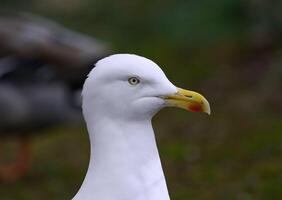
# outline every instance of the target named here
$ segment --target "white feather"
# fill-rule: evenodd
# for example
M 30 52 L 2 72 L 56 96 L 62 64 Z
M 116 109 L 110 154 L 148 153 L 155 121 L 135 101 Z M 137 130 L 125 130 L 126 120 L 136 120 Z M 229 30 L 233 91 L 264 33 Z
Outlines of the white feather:
M 154 134 L 151 123 L 151 119 L 155 113 L 164 107 L 164 100 L 160 96 L 176 93 L 177 89 L 166 77 L 160 68 L 152 61 L 139 56 L 127 54 L 118 54 L 103 59 L 97 63 L 95 68 L 90 73 L 85 83 L 83 91 L 83 112 L 86 121 L 91 143 L 91 156 L 88 171 L 84 181 L 80 189 L 73 200 L 169 200 L 169 196 L 157 148 Z M 139 77 L 140 83 L 136 85 L 131 85 L 127 82 L 130 77 Z

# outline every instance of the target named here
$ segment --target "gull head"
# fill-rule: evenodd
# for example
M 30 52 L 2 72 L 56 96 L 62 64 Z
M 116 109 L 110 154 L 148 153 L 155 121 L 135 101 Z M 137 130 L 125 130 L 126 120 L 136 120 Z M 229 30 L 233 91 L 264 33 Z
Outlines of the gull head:
M 173 106 L 178 107 L 195 112 L 204 112 L 210 114 L 210 107 L 208 102 L 201 94 L 191 91 L 182 89 L 175 86 L 171 83 L 158 65 L 149 59 L 140 56 L 129 54 L 115 54 L 98 61 L 95 66 L 89 74 L 85 82 L 82 94 L 83 98 L 83 113 L 86 118 L 97 117 L 104 117 L 111 118 L 116 120 L 121 119 L 131 120 L 146 119 L 150 119 L 158 111 L 162 108 L 168 106 Z

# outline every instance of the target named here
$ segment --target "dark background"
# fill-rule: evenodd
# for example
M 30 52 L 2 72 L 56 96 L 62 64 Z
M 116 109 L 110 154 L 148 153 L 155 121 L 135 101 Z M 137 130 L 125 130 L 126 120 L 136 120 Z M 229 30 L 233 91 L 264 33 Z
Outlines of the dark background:
M 12 10 L 18 12 L 27 12 L 46 17 L 76 31 L 96 37 L 109 43 L 117 53 L 135 53 L 150 58 L 160 65 L 172 82 L 179 86 L 201 92 L 211 103 L 212 115 L 188 113 L 178 109 L 165 109 L 154 118 L 154 125 L 164 169 L 172 200 L 200 199 L 282 199 L 282 47 L 282 2 L 271 0 L 219 0 L 215 1 L 205 0 L 174 1 L 150 0 L 141 1 L 123 0 L 119 1 L 109 0 L 27 0 L 23 1 L 9 0 L 0 0 L 1 9 Z M 33 137 L 34 155 L 32 168 L 24 178 L 14 183 L 0 183 L 0 200 L 59 199 L 71 199 L 80 186 L 87 169 L 89 154 L 89 142 L 84 123 L 53 128 Z M 8 144 L 8 148 L 13 148 L 13 144 Z

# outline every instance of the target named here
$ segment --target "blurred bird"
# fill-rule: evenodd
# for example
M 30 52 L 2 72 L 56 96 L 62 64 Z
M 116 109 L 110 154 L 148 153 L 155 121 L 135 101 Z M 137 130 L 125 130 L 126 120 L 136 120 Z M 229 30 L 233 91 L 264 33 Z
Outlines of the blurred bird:
M 46 19 L 27 14 L 17 14 L 13 15 L 3 15 L 0 18 L 0 110 L 3 117 L 0 119 L 0 137 L 15 136 L 19 143 L 18 153 L 15 162 L 7 166 L 0 166 L 0 179 L 9 180 L 16 180 L 24 175 L 30 166 L 31 154 L 31 147 L 29 135 L 42 129 L 63 123 L 76 121 L 81 119 L 80 98 L 80 92 L 84 78 L 89 71 L 92 64 L 100 58 L 109 54 L 110 49 L 108 45 L 91 37 L 74 32 Z
M 73 200 L 89 200 L 93 199 L 106 200 L 169 200 L 169 196 L 159 156 L 151 123 L 152 117 L 162 108 L 168 106 L 180 107 L 193 112 L 204 112 L 210 114 L 210 107 L 208 101 L 201 95 L 195 92 L 182 89 L 175 86 L 169 81 L 157 64 L 143 57 L 127 54 L 117 54 L 103 59 L 98 62 L 95 67 L 90 73 L 84 85 L 82 93 L 83 98 L 82 103 L 83 112 L 90 137 L 91 149 L 91 154 L 89 166 L 85 179 L 80 189 Z

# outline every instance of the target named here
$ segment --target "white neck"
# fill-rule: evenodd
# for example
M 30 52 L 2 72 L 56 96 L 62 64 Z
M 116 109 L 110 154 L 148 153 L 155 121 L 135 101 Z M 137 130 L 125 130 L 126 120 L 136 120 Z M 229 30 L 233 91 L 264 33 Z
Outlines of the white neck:
M 127 122 L 125 123 L 121 120 L 113 120 L 98 118 L 87 119 L 87 125 L 90 137 L 91 147 L 91 155 L 89 167 L 84 181 L 79 191 L 73 200 L 149 200 L 169 200 L 169 196 L 157 148 L 154 134 L 150 120 L 143 120 Z

